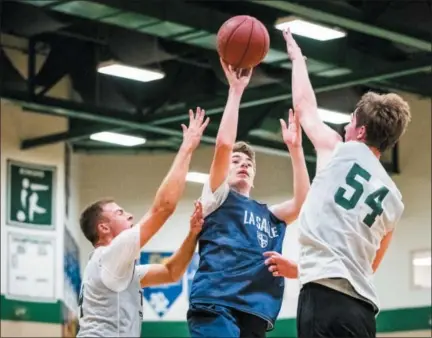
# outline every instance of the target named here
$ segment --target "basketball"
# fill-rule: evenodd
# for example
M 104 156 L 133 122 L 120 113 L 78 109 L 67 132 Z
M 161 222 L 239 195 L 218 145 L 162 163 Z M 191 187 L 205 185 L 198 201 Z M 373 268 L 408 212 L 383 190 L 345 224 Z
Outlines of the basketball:
M 270 40 L 268 32 L 266 28 L 260 21 L 253 17 L 244 15 L 240 15 L 231 18 L 224 23 L 220 28 L 217 35 L 217 50 L 220 57 L 227 63 L 235 68 L 251 68 L 257 66 L 265 57 L 269 50 Z

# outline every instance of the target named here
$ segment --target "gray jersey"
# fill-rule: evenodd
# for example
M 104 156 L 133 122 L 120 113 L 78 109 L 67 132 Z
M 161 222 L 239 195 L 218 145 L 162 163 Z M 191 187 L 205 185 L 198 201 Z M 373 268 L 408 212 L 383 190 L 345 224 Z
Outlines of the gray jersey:
M 392 230 L 401 217 L 404 208 L 399 191 L 379 161 L 365 144 L 357 142 L 338 143 L 329 164 L 319 172 L 314 179 L 299 218 L 299 237 L 301 248 L 299 262 L 299 278 L 301 283 L 328 281 L 340 278 L 347 280 L 357 294 L 379 308 L 378 298 L 372 282 L 372 264 L 383 237 Z
M 128 284 L 124 290 L 120 292 L 115 292 L 108 288 L 102 280 L 102 272 L 101 257 L 104 247 L 95 249 L 84 271 L 83 282 L 80 295 L 79 322 L 79 331 L 76 337 L 140 337 L 143 314 L 142 299 L 142 294 L 140 284 L 141 273 L 137 273 L 137 267 L 131 271 Z

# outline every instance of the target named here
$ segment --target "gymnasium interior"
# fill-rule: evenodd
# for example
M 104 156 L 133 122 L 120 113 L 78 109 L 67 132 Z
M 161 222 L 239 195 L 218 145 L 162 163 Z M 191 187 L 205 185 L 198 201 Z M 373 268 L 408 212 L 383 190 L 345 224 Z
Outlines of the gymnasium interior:
M 0 56 L 1 132 L 1 337 L 76 337 L 79 293 L 83 272 L 92 248 L 80 231 L 79 217 L 82 210 L 97 199 L 110 196 L 138 219 L 146 212 L 182 141 L 181 124 L 189 122 L 188 110 L 202 107 L 211 120 L 190 165 L 185 192 L 173 216 L 141 251 L 141 263 L 162 262 L 178 248 L 187 234 L 194 201 L 199 198 L 212 161 L 216 137 L 228 93 L 228 86 L 221 66 L 217 49 L 217 34 L 222 24 L 234 16 L 247 15 L 262 21 L 268 31 L 271 46 L 262 62 L 255 67 L 251 81 L 242 98 L 237 139 L 251 143 L 257 154 L 257 174 L 252 194 L 255 199 L 269 204 L 292 197 L 293 191 L 291 159 L 281 136 L 279 118 L 285 119 L 292 105 L 291 67 L 281 29 L 289 27 L 307 60 L 309 75 L 317 97 L 320 115 L 324 122 L 341 134 L 361 96 L 369 91 L 399 94 L 410 104 L 412 119 L 407 131 L 396 146 L 382 156 L 381 162 L 402 193 L 405 210 L 390 247 L 374 279 L 381 305 L 377 320 L 377 337 L 431 337 L 431 191 L 432 1 L 357 0 L 281 1 L 263 0 L 226 1 L 186 0 L 4 0 L 0 2 L 1 42 Z M 143 289 L 143 308 L 142 337 L 189 337 L 186 321 L 190 286 L 199 261 L 196 253 L 183 277 L 177 283 Z M 296 313 L 300 282 L 287 278 L 282 308 L 273 331 L 268 332 L 267 337 L 296 337 Z M 282 254 L 295 260 L 299 255 L 298 229 L 295 221 L 288 226 Z M 316 153 L 309 139 L 303 134 L 303 147 L 311 180 L 315 176 Z

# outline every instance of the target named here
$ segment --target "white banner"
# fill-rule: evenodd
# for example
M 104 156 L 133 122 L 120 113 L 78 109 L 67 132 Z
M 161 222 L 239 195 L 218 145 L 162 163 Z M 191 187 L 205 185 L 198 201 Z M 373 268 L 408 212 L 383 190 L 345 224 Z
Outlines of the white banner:
M 51 237 L 36 236 L 10 232 L 8 235 L 7 255 L 7 298 L 22 300 L 39 301 L 43 301 L 47 302 L 56 301 L 55 289 L 56 275 L 55 277 L 56 269 L 55 240 Z

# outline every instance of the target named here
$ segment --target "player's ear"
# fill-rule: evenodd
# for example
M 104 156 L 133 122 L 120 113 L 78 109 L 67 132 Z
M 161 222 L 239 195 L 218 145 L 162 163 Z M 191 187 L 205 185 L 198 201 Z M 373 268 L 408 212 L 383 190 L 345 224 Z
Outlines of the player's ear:
M 99 224 L 98 222 L 97 229 L 98 227 L 98 232 L 102 234 L 106 234 L 110 232 L 110 229 L 107 223 L 105 222 L 100 222 Z
M 366 127 L 364 126 L 360 126 L 357 130 L 357 140 L 360 141 L 365 141 L 366 139 Z

